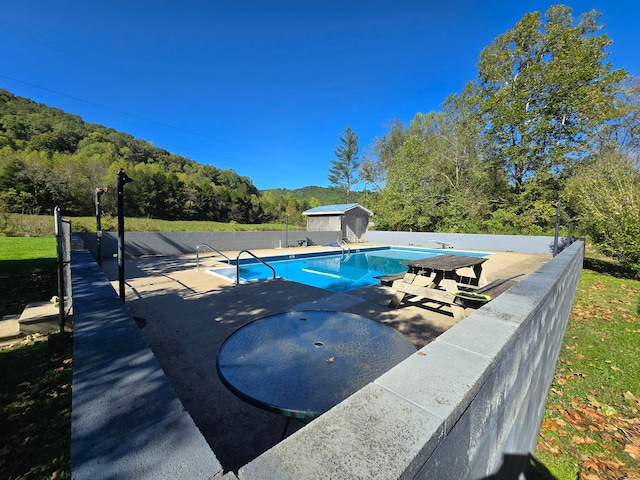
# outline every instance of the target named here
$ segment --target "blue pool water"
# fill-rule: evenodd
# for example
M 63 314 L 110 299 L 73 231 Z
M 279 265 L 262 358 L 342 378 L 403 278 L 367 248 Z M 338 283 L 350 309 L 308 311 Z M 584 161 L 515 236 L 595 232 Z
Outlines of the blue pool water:
M 351 254 L 336 253 L 288 255 L 262 258 L 276 270 L 276 276 L 300 283 L 332 291 L 348 291 L 380 283 L 376 276 L 405 272 L 407 268 L 401 261 L 412 260 L 450 253 L 483 258 L 487 253 L 444 250 L 423 249 L 415 248 L 384 247 L 382 248 L 360 249 Z M 245 282 L 273 278 L 272 270 L 252 259 L 240 259 L 240 281 Z M 236 266 L 231 267 L 211 269 L 208 272 L 236 282 Z

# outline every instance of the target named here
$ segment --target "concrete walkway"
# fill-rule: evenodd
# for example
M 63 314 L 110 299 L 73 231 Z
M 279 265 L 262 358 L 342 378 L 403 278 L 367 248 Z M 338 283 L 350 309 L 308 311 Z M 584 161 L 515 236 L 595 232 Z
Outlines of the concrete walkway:
M 379 286 L 368 287 L 346 293 L 336 293 L 284 280 L 273 280 L 244 285 L 237 287 L 197 269 L 195 256 L 176 257 L 148 257 L 127 260 L 125 267 L 126 285 L 126 303 L 181 401 L 210 445 L 226 471 L 235 471 L 279 442 L 285 422 L 284 417 L 260 410 L 238 399 L 223 386 L 216 373 L 216 355 L 223 341 L 238 328 L 253 320 L 272 314 L 294 310 L 336 310 L 354 313 L 388 324 L 402 333 L 419 349 L 455 324 L 447 308 L 438 309 L 411 299 L 394 311 L 387 307 L 394 290 Z M 492 255 L 484 265 L 488 281 L 534 271 L 551 256 L 499 252 Z M 118 272 L 116 261 L 105 261 L 104 270 L 118 292 Z M 255 252 L 260 256 L 299 252 L 310 252 L 311 248 Z M 289 433 L 302 426 L 296 422 L 292 422 Z M 226 252 L 230 258 L 235 258 L 235 252 Z

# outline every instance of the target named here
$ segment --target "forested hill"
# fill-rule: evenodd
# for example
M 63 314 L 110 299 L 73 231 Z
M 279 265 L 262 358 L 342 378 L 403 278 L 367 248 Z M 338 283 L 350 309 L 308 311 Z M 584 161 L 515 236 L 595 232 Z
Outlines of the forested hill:
M 309 202 L 285 200 L 275 194 L 263 199 L 249 177 L 237 175 L 233 170 L 223 170 L 210 165 L 204 165 L 154 146 L 146 141 L 101 125 L 85 122 L 78 116 L 17 96 L 6 90 L 0 88 L 0 211 L 50 214 L 56 206 L 60 206 L 65 215 L 90 215 L 94 213 L 94 192 L 96 188 L 106 186 L 113 192 L 102 197 L 101 204 L 105 213 L 114 213 L 116 208 L 115 184 L 117 171 L 122 168 L 134 181 L 126 187 L 125 213 L 129 216 L 139 216 L 166 219 L 233 221 L 241 223 L 259 223 L 281 219 L 286 207 L 301 211 L 309 206 Z
M 295 199 L 303 201 L 307 201 L 313 204 L 318 204 L 311 206 L 325 205 L 329 205 L 347 203 L 344 190 L 336 187 L 307 186 L 297 189 L 290 190 L 288 189 L 271 189 L 262 191 L 266 194 L 277 196 L 280 195 L 285 196 L 289 194 Z M 350 191 L 349 203 L 357 203 L 362 196 L 362 192 Z

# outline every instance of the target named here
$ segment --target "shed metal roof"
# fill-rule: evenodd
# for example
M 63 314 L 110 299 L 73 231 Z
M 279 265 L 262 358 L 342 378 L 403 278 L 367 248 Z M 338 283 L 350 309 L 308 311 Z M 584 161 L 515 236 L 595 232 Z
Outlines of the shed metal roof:
M 366 212 L 370 217 L 374 213 L 357 203 L 350 203 L 346 204 L 326 205 L 317 207 L 304 211 L 302 215 L 344 215 L 349 211 L 358 208 Z

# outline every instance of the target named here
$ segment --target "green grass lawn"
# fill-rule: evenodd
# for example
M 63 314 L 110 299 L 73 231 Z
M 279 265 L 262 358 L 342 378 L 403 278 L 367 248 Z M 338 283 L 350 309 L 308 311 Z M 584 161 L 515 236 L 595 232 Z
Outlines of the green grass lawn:
M 21 237 L 0 237 L 0 293 L 0 318 L 6 315 L 21 313 L 27 303 L 49 300 L 53 296 L 57 294 L 57 277 L 56 242 L 55 237 L 37 237 L 33 238 Z
M 640 478 L 640 281 L 585 269 L 582 275 L 564 339 L 541 428 L 536 457 L 558 479 L 579 479 L 583 480 Z
M 20 345 L 0 351 L 0 479 L 70 479 L 71 395 L 72 371 L 72 351 L 70 346 L 62 351 L 53 352 L 46 342 L 25 341 Z

